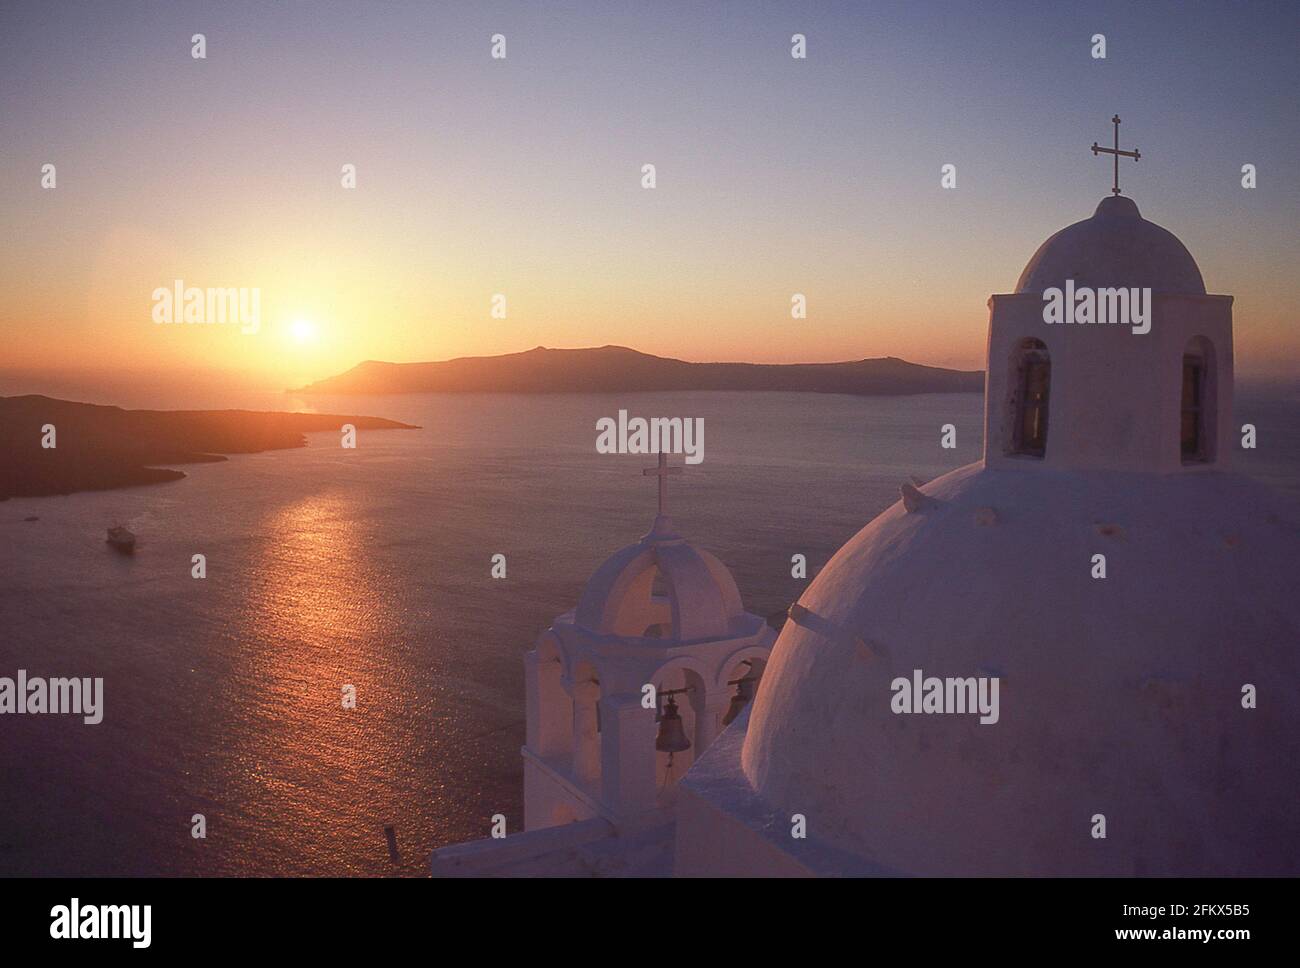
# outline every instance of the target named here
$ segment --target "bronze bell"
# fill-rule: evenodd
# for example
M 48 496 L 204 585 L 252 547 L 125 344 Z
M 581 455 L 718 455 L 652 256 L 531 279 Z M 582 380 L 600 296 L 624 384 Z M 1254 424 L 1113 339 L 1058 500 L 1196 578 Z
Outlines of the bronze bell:
M 683 722 L 680 715 L 674 698 L 669 696 L 666 701 L 663 710 L 655 743 L 656 750 L 670 753 L 683 752 L 691 747 L 691 743 L 686 735 Z
M 722 725 L 727 726 L 736 719 L 753 698 L 755 693 L 756 678 L 748 674 L 736 682 L 737 690 L 730 702 L 729 707 L 722 720 Z

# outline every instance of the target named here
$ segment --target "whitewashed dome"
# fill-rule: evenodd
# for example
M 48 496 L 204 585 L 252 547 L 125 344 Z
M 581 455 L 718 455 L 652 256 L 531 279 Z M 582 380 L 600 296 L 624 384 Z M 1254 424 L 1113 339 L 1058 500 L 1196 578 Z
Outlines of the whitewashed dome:
M 915 489 L 854 536 L 812 581 L 778 637 L 744 730 L 737 772 L 758 805 L 744 815 L 779 826 L 796 813 L 806 817 L 808 841 L 854 861 L 826 867 L 926 875 L 1117 874 L 1295 874 L 1300 868 L 1300 693 L 1300 596 L 1294 591 L 1300 512 L 1295 500 L 1227 470 L 1239 425 L 1233 422 L 1231 297 L 1206 295 L 1197 264 L 1175 236 L 1141 218 L 1131 200 L 1116 196 L 1042 245 L 1025 270 L 1016 294 L 991 299 L 984 459 Z M 1156 304 L 1148 343 L 1105 327 L 1046 327 L 1032 293 L 1070 280 L 1080 287 L 1135 286 L 1178 295 Z M 895 713 L 894 680 L 911 680 L 918 669 L 923 678 L 997 678 L 999 721 L 983 725 L 978 714 Z M 1036 455 L 1007 446 L 1023 375 L 1013 351 L 1029 336 L 1052 367 L 1045 450 Z M 1198 448 L 1185 459 L 1179 454 L 1188 365 L 1201 368 L 1211 389 L 1198 398 Z M 1242 707 L 1247 685 L 1257 691 L 1257 708 Z M 1188 358 L 1187 349 L 1204 343 L 1214 351 Z M 1105 556 L 1105 578 L 1094 577 L 1097 554 Z M 1116 467 L 1105 458 L 1118 451 L 1129 459 Z M 1107 836 L 1092 836 L 1100 815 Z
M 1101 201 L 1092 217 L 1065 227 L 1042 243 L 1022 272 L 1016 287 L 1017 293 L 1040 292 L 1052 287 L 1063 288 L 1067 279 L 1072 279 L 1077 287 L 1146 287 L 1161 293 L 1203 294 L 1206 290 L 1199 267 L 1189 251 L 1173 233 L 1141 217 L 1136 203 L 1128 197 L 1111 195 Z
M 575 613 L 575 624 L 591 633 L 632 638 L 662 638 L 682 643 L 727 637 L 748 629 L 748 622 L 734 577 L 719 559 L 677 534 L 667 516 L 657 516 L 651 531 L 639 540 L 615 553 L 597 569 L 585 587 Z
M 1294 591 L 1294 555 L 1300 536 L 1293 507 L 1282 513 L 1272 491 L 1232 474 L 1026 473 L 971 464 L 924 487 L 933 504 L 913 514 L 897 503 L 848 541 L 809 587 L 776 643 L 752 711 L 740 761 L 748 782 L 774 816 L 806 815 L 809 833 L 881 869 L 917 874 L 1134 873 L 1293 873 L 1300 868 L 1300 702 L 1292 685 L 1300 679 L 1300 598 Z M 1000 720 L 984 726 L 972 715 L 894 714 L 890 682 L 916 670 L 937 677 L 1000 676 Z M 1090 577 L 1090 558 L 1099 552 L 1109 559 L 1106 580 Z M 1242 709 L 1242 686 L 1258 688 L 1259 708 Z M 1106 816 L 1107 840 L 1091 839 L 1092 816 Z

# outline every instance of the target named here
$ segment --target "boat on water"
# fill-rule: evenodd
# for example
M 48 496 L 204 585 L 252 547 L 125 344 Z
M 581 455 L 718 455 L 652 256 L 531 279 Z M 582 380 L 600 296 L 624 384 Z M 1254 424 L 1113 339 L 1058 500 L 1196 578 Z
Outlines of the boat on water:
M 106 542 L 118 551 L 128 554 L 134 553 L 136 538 L 134 534 L 124 527 L 118 526 L 108 529 Z

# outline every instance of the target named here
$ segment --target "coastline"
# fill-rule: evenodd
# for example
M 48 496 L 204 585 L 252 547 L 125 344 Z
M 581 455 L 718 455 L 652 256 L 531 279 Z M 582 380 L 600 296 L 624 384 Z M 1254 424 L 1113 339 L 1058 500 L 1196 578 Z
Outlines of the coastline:
M 9 458 L 0 469 L 0 502 L 13 497 L 43 497 L 178 481 L 187 475 L 166 465 L 224 462 L 228 455 L 305 447 L 307 432 L 339 431 L 346 423 L 363 430 L 419 429 L 414 425 L 371 416 L 235 410 L 183 411 L 130 410 L 28 395 L 0 398 L 0 446 Z

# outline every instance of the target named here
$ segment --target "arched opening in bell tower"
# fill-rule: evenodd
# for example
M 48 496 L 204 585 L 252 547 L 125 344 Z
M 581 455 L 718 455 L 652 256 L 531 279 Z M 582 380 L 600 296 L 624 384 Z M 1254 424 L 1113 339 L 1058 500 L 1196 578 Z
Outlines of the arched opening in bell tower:
M 1010 399 L 1008 403 L 1008 413 L 1011 422 L 1008 454 L 1042 459 L 1046 452 L 1051 374 L 1050 356 L 1045 343 L 1037 338 L 1025 338 L 1018 343 L 1010 361 Z
M 1183 352 L 1180 411 L 1180 451 L 1183 464 L 1202 464 L 1213 463 L 1216 455 L 1214 451 L 1216 402 L 1217 393 L 1213 344 L 1202 335 L 1189 340 Z
M 648 613 L 650 620 L 642 633 L 643 638 L 672 639 L 674 632 L 672 620 L 671 597 L 671 589 L 664 573 L 656 566 L 651 572 L 653 576 L 649 590 Z
M 574 778 L 583 787 L 592 791 L 599 790 L 602 768 L 602 732 L 600 718 L 600 702 L 602 691 L 598 670 L 590 663 L 580 663 L 574 672 L 572 689 L 573 701 L 573 755 L 572 770 Z

